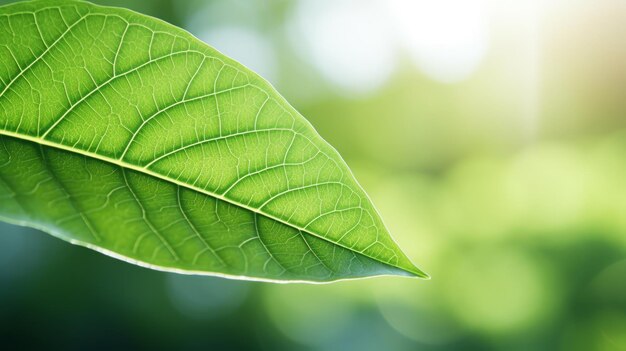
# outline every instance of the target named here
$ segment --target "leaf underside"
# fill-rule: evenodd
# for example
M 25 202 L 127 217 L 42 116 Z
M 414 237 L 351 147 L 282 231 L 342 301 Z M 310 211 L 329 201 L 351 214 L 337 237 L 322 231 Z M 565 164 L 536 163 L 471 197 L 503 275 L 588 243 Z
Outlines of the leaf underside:
M 397 247 L 368 198 L 336 151 L 262 78 L 182 30 L 161 21 L 126 10 L 70 1 L 36 1 L 0 7 L 0 219 L 37 228 L 67 240 L 137 264 L 163 270 L 273 281 L 325 281 L 387 274 L 426 277 Z

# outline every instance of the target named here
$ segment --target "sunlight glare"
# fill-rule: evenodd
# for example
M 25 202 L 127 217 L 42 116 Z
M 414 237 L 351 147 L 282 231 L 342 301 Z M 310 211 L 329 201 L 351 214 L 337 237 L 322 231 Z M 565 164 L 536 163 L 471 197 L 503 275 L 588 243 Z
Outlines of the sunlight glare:
M 388 8 L 391 22 L 402 44 L 411 56 L 413 60 L 420 70 L 434 80 L 447 83 L 454 83 L 465 79 L 476 70 L 488 50 L 489 36 L 486 9 L 483 2 L 476 0 L 447 0 L 437 1 L 415 0 L 389 0 L 384 2 Z
M 379 19 L 378 2 L 349 0 L 327 1 L 301 0 L 295 7 L 289 32 L 295 49 L 315 66 L 326 79 L 346 92 L 361 93 L 373 91 L 387 81 L 395 66 L 395 49 L 384 22 Z

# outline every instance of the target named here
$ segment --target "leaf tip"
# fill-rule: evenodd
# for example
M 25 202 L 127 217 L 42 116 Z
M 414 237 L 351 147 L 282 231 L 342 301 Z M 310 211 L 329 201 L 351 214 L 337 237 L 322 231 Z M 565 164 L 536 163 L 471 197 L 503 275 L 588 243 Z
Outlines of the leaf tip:
M 428 280 L 432 279 L 430 275 L 414 266 L 411 270 L 407 270 L 411 277 L 419 278 L 418 279 Z
M 403 264 L 395 266 L 394 274 L 400 276 L 415 278 L 426 280 L 430 280 L 431 279 L 430 275 L 418 268 L 412 263 L 412 262 L 408 261 Z

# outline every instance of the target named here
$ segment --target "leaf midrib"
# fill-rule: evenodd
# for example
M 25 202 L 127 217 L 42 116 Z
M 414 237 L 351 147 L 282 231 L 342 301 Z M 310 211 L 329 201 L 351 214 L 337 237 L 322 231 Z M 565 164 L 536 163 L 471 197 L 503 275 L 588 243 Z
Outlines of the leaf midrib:
M 258 209 L 246 205 L 218 194 L 166 176 L 143 167 L 121 160 L 111 158 L 95 153 L 75 148 L 38 137 L 23 134 L 0 129 L 0 135 L 6 136 L 35 143 L 41 145 L 77 154 L 95 159 L 115 165 L 122 168 L 132 170 L 197 192 L 223 201 L 263 216 L 333 244 L 348 250 L 359 254 L 381 263 L 420 276 L 424 275 L 421 271 L 407 268 L 388 262 L 383 261 L 378 258 L 356 250 L 340 243 L 331 240 L 313 232 Z

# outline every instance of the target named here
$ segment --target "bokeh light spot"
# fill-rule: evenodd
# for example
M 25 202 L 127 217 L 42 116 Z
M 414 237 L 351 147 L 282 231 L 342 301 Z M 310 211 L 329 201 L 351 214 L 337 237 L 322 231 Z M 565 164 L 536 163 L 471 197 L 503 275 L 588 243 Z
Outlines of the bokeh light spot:
M 548 267 L 539 265 L 535 259 L 515 250 L 499 248 L 468 251 L 456 254 L 458 258 L 449 260 L 449 274 L 445 276 L 448 284 L 446 288 L 448 303 L 459 319 L 475 330 L 497 334 L 504 334 L 518 332 L 532 326 L 539 326 L 556 305 L 553 301 L 556 290 L 547 278 Z
M 389 40 L 386 24 L 380 17 L 380 10 L 377 2 L 370 1 L 342 0 L 333 1 L 301 0 L 296 3 L 289 28 L 292 42 L 296 50 L 313 64 L 326 79 L 347 93 L 359 94 L 374 91 L 386 82 L 395 67 L 395 52 L 393 42 Z
M 414 61 L 421 71 L 433 79 L 438 81 L 450 83 L 461 81 L 475 71 L 488 49 L 489 37 L 489 29 L 486 11 L 483 1 L 477 0 L 449 0 L 439 1 L 417 0 L 391 0 L 385 1 L 391 14 L 392 22 L 400 39 Z

